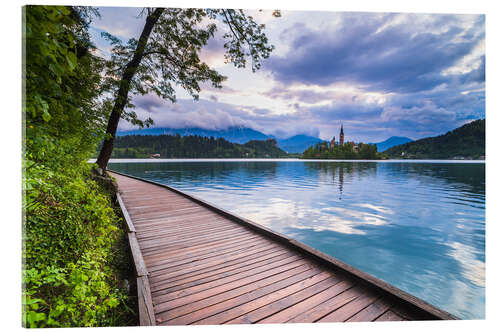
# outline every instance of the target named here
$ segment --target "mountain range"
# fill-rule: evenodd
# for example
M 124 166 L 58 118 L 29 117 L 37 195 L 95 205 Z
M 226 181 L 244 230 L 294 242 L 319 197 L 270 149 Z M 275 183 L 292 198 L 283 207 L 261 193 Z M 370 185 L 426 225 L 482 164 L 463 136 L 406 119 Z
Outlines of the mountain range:
M 271 135 L 268 135 L 254 129 L 242 127 L 232 127 L 222 130 L 210 130 L 199 128 L 186 128 L 182 129 L 164 128 L 149 128 L 124 131 L 118 131 L 116 136 L 137 135 L 161 135 L 163 134 L 174 135 L 178 134 L 184 136 L 195 135 L 205 137 L 223 138 L 229 142 L 243 144 L 252 140 L 265 140 L 271 138 L 276 139 L 279 148 L 289 153 L 301 153 L 309 147 L 325 140 L 316 137 L 300 134 L 287 138 L 277 138 Z M 412 141 L 411 139 L 403 137 L 392 137 L 382 142 L 376 143 L 379 152 L 394 146 L 404 143 Z

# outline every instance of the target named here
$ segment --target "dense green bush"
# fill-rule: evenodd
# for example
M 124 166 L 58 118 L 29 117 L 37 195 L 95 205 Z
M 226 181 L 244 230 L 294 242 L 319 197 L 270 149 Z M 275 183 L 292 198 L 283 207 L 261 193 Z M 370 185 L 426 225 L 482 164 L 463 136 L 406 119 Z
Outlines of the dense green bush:
M 112 196 L 104 186 L 93 180 L 92 166 L 86 162 L 103 136 L 105 120 L 108 114 L 106 100 L 101 97 L 101 81 L 99 72 L 102 67 L 101 60 L 92 55 L 87 28 L 92 11 L 86 8 L 53 6 L 26 6 L 25 11 L 24 37 L 25 51 L 23 80 L 25 85 L 24 103 L 23 174 L 23 301 L 23 325 L 27 327 L 59 327 L 127 325 L 134 316 L 128 308 L 130 300 L 121 282 L 124 278 L 117 264 L 126 258 L 123 249 L 124 233 L 119 216 L 115 213 L 111 200 Z
M 82 165 L 81 167 L 69 169 L 66 173 L 47 170 L 37 170 L 28 174 L 26 185 L 26 217 L 24 239 L 24 281 L 25 325 L 32 327 L 57 326 L 105 326 L 118 324 L 112 319 L 121 315 L 115 310 L 118 304 L 126 302 L 126 292 L 120 286 L 116 272 L 111 264 L 119 241 L 124 235 L 120 230 L 120 220 L 111 207 L 110 197 L 100 185 L 90 178 L 90 166 Z

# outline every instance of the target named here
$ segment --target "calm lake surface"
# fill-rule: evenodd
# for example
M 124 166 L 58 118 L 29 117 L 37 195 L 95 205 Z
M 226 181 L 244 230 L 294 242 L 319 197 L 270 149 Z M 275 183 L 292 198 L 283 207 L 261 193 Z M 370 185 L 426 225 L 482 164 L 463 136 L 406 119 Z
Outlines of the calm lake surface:
M 170 185 L 298 240 L 379 278 L 463 319 L 483 319 L 485 310 L 485 163 L 431 162 L 362 162 L 266 160 L 207 160 L 203 161 L 179 160 L 140 162 L 129 160 L 110 164 L 109 169 Z

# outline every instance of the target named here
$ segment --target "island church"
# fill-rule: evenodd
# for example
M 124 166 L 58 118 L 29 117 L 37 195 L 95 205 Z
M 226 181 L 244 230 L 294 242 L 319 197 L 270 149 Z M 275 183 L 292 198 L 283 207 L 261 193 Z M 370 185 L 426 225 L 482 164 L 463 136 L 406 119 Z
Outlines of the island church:
M 339 138 L 339 145 L 342 146 L 344 145 L 344 139 L 343 124 L 341 124 L 341 126 Z M 337 145 L 337 142 L 335 140 L 335 135 L 330 142 L 330 147 L 333 147 Z

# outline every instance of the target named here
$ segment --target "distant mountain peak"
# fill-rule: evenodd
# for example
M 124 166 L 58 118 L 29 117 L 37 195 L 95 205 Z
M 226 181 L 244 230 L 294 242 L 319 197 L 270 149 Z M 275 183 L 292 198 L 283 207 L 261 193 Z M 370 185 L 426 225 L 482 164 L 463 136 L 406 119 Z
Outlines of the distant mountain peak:
M 413 140 L 407 137 L 396 136 L 392 136 L 384 141 L 376 143 L 374 144 L 377 146 L 377 150 L 380 152 L 384 151 L 392 147 L 410 142 L 414 141 Z

